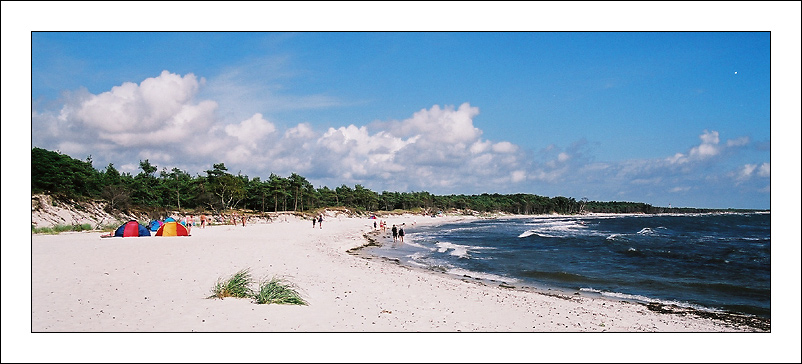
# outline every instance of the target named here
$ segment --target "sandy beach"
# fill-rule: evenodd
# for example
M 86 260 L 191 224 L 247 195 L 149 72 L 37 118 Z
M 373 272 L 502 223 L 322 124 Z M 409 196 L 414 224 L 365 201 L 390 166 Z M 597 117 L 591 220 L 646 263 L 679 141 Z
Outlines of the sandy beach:
M 223 225 L 192 229 L 190 237 L 156 237 L 100 238 L 100 232 L 87 232 L 32 236 L 31 333 L 154 333 L 181 332 L 246 333 L 250 332 L 297 333 L 526 333 L 649 332 L 678 333 L 765 332 L 757 328 L 689 314 L 658 313 L 641 304 L 559 294 L 546 294 L 496 285 L 469 278 L 458 278 L 407 268 L 389 260 L 355 255 L 347 252 L 368 243 L 374 219 L 340 217 L 327 218 L 321 228 L 299 218 L 244 226 Z M 309 306 L 259 304 L 246 298 L 208 299 L 217 280 L 231 275 L 247 267 L 256 278 L 281 277 L 295 284 Z M 390 224 L 431 224 L 459 221 L 462 217 L 433 218 L 407 215 L 387 218 Z M 593 345 L 618 341 L 608 334 Z M 541 344 L 553 340 L 541 335 L 536 336 Z M 638 343 L 637 336 L 626 336 L 627 342 Z

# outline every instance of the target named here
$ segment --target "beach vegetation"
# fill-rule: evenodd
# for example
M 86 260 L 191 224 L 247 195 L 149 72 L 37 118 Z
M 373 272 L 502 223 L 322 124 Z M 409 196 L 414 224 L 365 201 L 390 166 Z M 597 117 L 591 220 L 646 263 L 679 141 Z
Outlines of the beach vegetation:
M 37 227 L 32 224 L 32 233 L 41 234 L 58 234 L 64 232 L 70 232 L 68 231 L 77 232 L 91 230 L 93 230 L 91 224 L 86 224 L 64 225 L 58 225 L 50 227 Z
M 251 297 L 254 293 L 250 287 L 253 282 L 253 279 L 249 269 L 246 268 L 239 271 L 226 279 L 219 278 L 212 289 L 212 295 L 206 298 L 219 298 L 221 299 L 226 297 L 245 298 Z
M 276 277 L 261 279 L 258 283 L 258 289 L 255 290 L 250 287 L 255 283 L 249 268 L 245 268 L 227 278 L 219 278 L 211 290 L 211 295 L 206 298 L 218 298 L 222 299 L 226 297 L 245 298 L 249 298 L 258 304 L 284 304 L 309 305 L 301 296 L 296 285 L 282 278 Z
M 254 293 L 252 297 L 257 304 L 285 304 L 306 305 L 308 304 L 300 295 L 296 286 L 292 283 L 277 277 L 272 277 L 274 278 L 262 280 L 259 284 L 259 288 Z

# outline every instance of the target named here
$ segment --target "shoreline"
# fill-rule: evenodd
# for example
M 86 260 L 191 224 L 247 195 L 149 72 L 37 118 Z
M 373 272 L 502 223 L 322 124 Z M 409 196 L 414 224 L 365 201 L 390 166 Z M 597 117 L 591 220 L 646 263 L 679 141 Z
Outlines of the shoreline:
M 738 312 L 699 309 L 691 307 L 685 307 L 673 304 L 653 303 L 630 299 L 607 297 L 597 294 L 545 285 L 539 287 L 522 283 L 509 284 L 505 282 L 490 278 L 474 277 L 468 274 L 453 273 L 402 263 L 400 259 L 385 257 L 371 252 L 371 248 L 392 244 L 392 239 L 388 236 L 382 237 L 379 229 L 363 234 L 366 244 L 348 250 L 347 253 L 363 259 L 374 260 L 408 269 L 435 275 L 492 288 L 514 290 L 534 294 L 554 297 L 566 300 L 571 300 L 577 297 L 581 297 L 593 300 L 605 300 L 611 302 L 640 305 L 651 311 L 662 314 L 692 315 L 701 319 L 710 319 L 724 322 L 731 325 L 744 326 L 763 332 L 771 332 L 771 319 Z M 531 215 L 507 215 L 500 218 L 524 218 L 531 217 Z M 597 214 L 589 216 L 606 216 L 611 215 L 620 216 L 625 214 Z M 443 223 L 454 223 L 460 221 L 449 221 L 445 222 L 432 224 L 434 227 Z M 556 217 L 563 217 L 571 215 L 552 215 Z

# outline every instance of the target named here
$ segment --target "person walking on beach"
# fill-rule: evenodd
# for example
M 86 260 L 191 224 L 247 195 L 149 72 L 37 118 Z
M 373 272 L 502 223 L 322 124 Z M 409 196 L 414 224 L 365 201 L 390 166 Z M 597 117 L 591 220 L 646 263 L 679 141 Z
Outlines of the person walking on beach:
M 246 223 L 247 217 L 247 215 L 243 214 L 241 218 L 242 225 L 244 228 Z
M 314 217 L 312 218 L 313 226 L 313 230 L 316 227 L 317 217 L 312 216 Z
M 200 217 L 200 224 L 202 228 L 205 228 L 206 224 L 206 215 L 204 214 L 203 213 Z
M 400 242 L 400 244 L 403 244 L 404 242 L 404 237 L 405 233 L 403 227 L 401 227 L 398 231 L 398 235 Z
M 318 225 L 321 230 L 322 229 L 322 225 L 323 219 L 322 213 L 320 216 L 319 214 Z
M 395 224 L 394 224 L 391 229 L 392 234 L 393 238 L 394 244 L 397 242 L 398 238 L 398 230 Z

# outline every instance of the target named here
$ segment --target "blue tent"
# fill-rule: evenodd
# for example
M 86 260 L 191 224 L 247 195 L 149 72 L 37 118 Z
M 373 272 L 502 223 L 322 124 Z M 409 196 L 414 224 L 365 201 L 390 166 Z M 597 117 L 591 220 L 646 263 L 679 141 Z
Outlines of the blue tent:
M 150 231 L 157 231 L 163 224 L 163 222 L 159 220 L 152 220 L 149 224 Z

